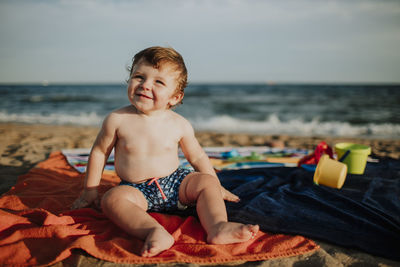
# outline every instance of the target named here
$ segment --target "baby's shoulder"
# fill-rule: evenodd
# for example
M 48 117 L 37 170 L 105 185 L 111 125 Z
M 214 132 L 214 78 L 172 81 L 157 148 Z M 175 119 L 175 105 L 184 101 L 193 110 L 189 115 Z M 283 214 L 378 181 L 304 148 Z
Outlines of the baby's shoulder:
M 112 111 L 111 113 L 120 114 L 118 115 L 131 114 L 137 114 L 137 111 L 135 107 L 131 105 L 126 105 L 128 106 L 121 107 L 117 109 Z
M 129 106 L 125 106 L 112 111 L 107 115 L 104 121 L 107 123 L 117 123 L 122 121 L 126 119 L 126 117 L 132 114 L 135 114 Z
M 117 109 L 110 112 L 108 116 L 110 116 L 114 118 L 122 118 L 126 116 L 135 115 L 137 114 L 136 110 L 133 106 L 129 106 L 129 105 Z
M 169 112 L 168 116 L 170 117 L 170 120 L 177 124 L 183 125 L 188 124 L 190 124 L 188 120 L 186 118 L 179 114 L 171 110 L 167 111 Z
M 186 118 L 179 114 L 173 111 L 169 111 L 171 112 L 171 116 L 172 120 L 173 121 L 177 128 L 184 132 L 193 130 L 192 129 L 192 125 L 191 124 Z

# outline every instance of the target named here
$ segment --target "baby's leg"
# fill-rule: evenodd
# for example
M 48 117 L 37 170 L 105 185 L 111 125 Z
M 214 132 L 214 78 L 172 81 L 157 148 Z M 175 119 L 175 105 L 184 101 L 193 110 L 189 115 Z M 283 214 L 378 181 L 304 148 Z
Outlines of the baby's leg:
M 247 241 L 256 235 L 259 229 L 259 225 L 246 225 L 238 223 L 228 222 L 225 204 L 221 192 L 219 180 L 215 177 L 207 174 L 197 173 L 192 173 L 185 177 L 180 187 L 179 198 L 183 204 L 196 203 L 197 211 L 200 221 L 207 233 L 207 242 L 215 244 L 225 244 L 242 242 Z
M 104 213 L 117 225 L 128 233 L 135 237 L 139 238 L 144 241 L 144 245 L 140 254 L 145 257 L 149 257 L 154 256 L 165 250 L 169 249 L 174 244 L 174 238 L 152 217 L 146 212 L 147 208 L 147 201 L 141 192 L 137 189 L 130 186 L 123 185 L 115 187 L 107 192 L 102 199 L 102 208 Z

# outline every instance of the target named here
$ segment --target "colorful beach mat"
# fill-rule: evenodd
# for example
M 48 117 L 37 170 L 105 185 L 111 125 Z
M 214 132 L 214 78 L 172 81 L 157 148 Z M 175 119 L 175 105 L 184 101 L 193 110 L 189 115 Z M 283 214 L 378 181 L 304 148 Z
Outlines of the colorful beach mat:
M 280 167 L 296 167 L 299 160 L 306 155 L 308 155 L 310 151 L 302 149 L 283 148 L 273 148 L 265 146 L 248 146 L 246 147 L 205 147 L 204 149 L 211 161 L 215 169 L 219 171 L 226 170 L 248 169 L 257 168 Z M 68 163 L 81 173 L 85 172 L 88 160 L 90 149 L 66 149 L 61 152 L 66 156 Z M 114 172 L 114 151 L 112 151 L 107 161 L 105 168 L 105 172 Z M 192 168 L 180 150 L 179 152 L 179 158 L 181 167 L 190 169 Z
M 241 261 L 256 261 L 298 255 L 313 251 L 319 247 L 314 242 L 301 236 L 295 235 L 272 234 L 260 231 L 254 239 L 244 243 L 227 245 L 211 245 L 206 243 L 206 235 L 198 220 L 193 216 L 182 216 L 154 213 L 150 214 L 170 232 L 175 239 L 175 244 L 168 250 L 152 258 L 145 258 L 137 256 L 144 242 L 130 236 L 116 226 L 98 210 L 89 208 L 71 211 L 70 206 L 77 197 L 82 189 L 83 174 L 72 167 L 61 152 L 54 152 L 46 161 L 42 162 L 26 174 L 19 177 L 16 185 L 0 198 L 0 266 L 16 266 L 49 265 L 63 260 L 69 257 L 75 249 L 81 249 L 93 256 L 100 259 L 118 263 L 165 263 L 172 262 L 214 264 Z M 113 186 L 119 183 L 119 178 L 114 174 L 105 172 L 99 190 L 101 195 Z

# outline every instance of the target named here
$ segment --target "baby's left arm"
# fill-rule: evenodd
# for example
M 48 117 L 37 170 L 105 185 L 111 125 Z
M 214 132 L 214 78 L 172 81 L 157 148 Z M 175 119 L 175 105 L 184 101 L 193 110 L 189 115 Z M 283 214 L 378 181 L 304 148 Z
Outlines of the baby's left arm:
M 195 136 L 194 131 L 190 123 L 185 120 L 183 126 L 182 124 L 183 134 L 180 143 L 181 148 L 186 158 L 196 171 L 210 174 L 217 177 L 213 167 L 207 155 L 200 145 Z
M 184 154 L 186 158 L 196 171 L 209 174 L 214 176 L 218 179 L 215 171 L 207 155 L 200 145 L 194 134 L 194 131 L 190 123 L 185 121 L 184 129 L 183 132 L 183 136 L 180 142 L 181 149 Z M 234 202 L 238 202 L 240 201 L 239 197 L 235 195 L 227 190 L 221 185 L 221 191 L 223 199 Z

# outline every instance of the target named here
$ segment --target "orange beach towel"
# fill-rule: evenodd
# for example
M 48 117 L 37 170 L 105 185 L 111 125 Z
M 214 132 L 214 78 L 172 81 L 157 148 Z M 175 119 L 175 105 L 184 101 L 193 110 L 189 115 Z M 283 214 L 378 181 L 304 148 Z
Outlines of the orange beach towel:
M 175 244 L 168 250 L 152 258 L 145 258 L 138 256 L 143 242 L 130 236 L 117 227 L 100 212 L 89 208 L 71 211 L 69 209 L 72 203 L 77 197 L 81 189 L 83 176 L 69 166 L 61 152 L 56 152 L 51 154 L 49 158 L 19 178 L 17 184 L 8 192 L 0 198 L 0 265 L 48 265 L 53 264 L 69 257 L 74 249 L 82 249 L 96 258 L 119 263 L 165 263 L 172 262 L 195 263 L 222 263 L 240 261 L 253 261 L 298 255 L 315 250 L 319 247 L 312 241 L 301 236 L 294 236 L 265 233 L 260 231 L 254 239 L 240 244 L 220 245 L 211 245 L 206 243 L 206 234 L 197 219 L 193 217 L 182 217 L 157 213 L 150 214 L 171 233 L 175 239 Z M 119 182 L 119 178 L 110 174 L 105 174 L 100 187 L 100 193 L 104 193 L 108 189 Z

